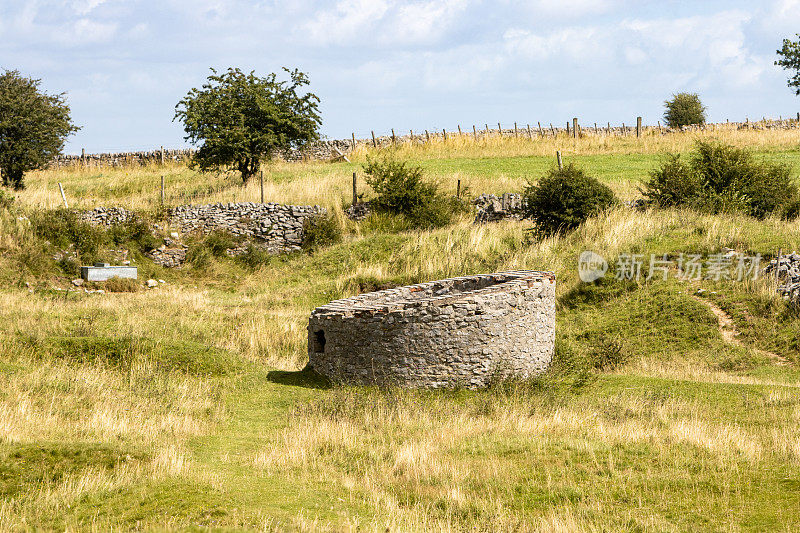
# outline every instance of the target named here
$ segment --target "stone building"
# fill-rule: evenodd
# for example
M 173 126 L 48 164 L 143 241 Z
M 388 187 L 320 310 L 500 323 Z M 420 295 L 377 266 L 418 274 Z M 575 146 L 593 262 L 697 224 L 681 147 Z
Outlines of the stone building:
M 308 338 L 309 367 L 335 382 L 351 384 L 385 384 L 423 388 L 460 387 L 476 388 L 488 385 L 493 379 L 511 377 L 530 377 L 546 370 L 553 356 L 555 332 L 555 277 L 551 272 L 528 271 L 511 271 L 453 278 L 369 293 L 331 302 L 314 310 L 309 321 Z

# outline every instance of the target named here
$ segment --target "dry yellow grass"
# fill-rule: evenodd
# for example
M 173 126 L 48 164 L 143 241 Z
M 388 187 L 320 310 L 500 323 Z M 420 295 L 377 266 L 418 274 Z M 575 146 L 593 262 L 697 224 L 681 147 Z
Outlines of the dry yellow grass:
M 110 468 L 89 465 L 53 481 L 31 481 L 22 491 L 0 501 L 0 530 L 50 529 L 70 530 L 225 528 L 254 530 L 479 531 L 644 531 L 798 529 L 795 482 L 800 474 L 800 376 L 794 367 L 778 367 L 744 347 L 729 347 L 716 332 L 711 315 L 687 296 L 696 286 L 672 286 L 666 297 L 657 284 L 638 286 L 632 296 L 609 296 L 611 303 L 560 309 L 559 339 L 584 342 L 591 351 L 593 338 L 580 339 L 599 325 L 613 333 L 635 327 L 638 335 L 626 341 L 635 358 L 616 369 L 594 373 L 585 385 L 555 375 L 539 384 L 475 393 L 441 393 L 307 388 L 295 372 L 305 364 L 307 316 L 315 304 L 357 292 L 360 282 L 412 282 L 488 270 L 528 268 L 555 270 L 562 300 L 577 286 L 577 255 L 587 247 L 608 258 L 630 251 L 737 248 L 741 250 L 800 249 L 800 229 L 796 222 L 704 215 L 689 211 L 637 211 L 621 208 L 604 213 L 569 235 L 526 242 L 523 222 L 475 225 L 467 216 L 446 228 L 389 235 L 345 221 L 340 206 L 349 193 L 351 167 L 312 163 L 293 165 L 275 164 L 267 188 L 269 200 L 331 206 L 346 234 L 343 244 L 248 271 L 225 258 L 202 271 L 165 272 L 169 283 L 151 291 L 97 295 L 48 293 L 49 284 L 68 285 L 67 279 L 44 280 L 32 294 L 22 287 L 0 290 L 0 454 L 34 447 L 105 445 L 125 453 L 142 450 L 142 457 Z M 230 376 L 202 377 L 161 369 L 146 358 L 127 369 L 52 360 L 30 352 L 24 332 L 40 337 L 139 338 L 160 342 L 189 341 L 233 353 L 239 365 Z M 26 208 L 58 204 L 56 181 L 62 180 L 78 206 L 88 207 L 116 199 L 133 208 L 148 208 L 158 201 L 153 181 L 162 169 L 36 172 L 19 198 Z M 487 141 L 486 146 L 452 138 L 450 146 L 402 147 L 399 154 L 422 161 L 437 158 L 548 154 L 557 147 L 524 140 Z M 169 167 L 170 179 L 198 193 L 193 202 L 257 199 L 258 188 Z M 0 246 L 10 254 L 22 250 L 33 235 L 24 218 L 0 217 Z M 767 307 L 782 304 L 768 283 L 714 287 L 725 294 L 743 294 Z M 572 148 L 589 153 L 638 153 L 631 138 L 614 140 L 582 139 Z M 625 313 L 624 305 L 645 307 L 653 299 L 663 305 L 677 300 L 680 315 Z M 687 137 L 644 138 L 647 151 L 682 150 L 692 141 Z M 798 143 L 794 132 L 761 132 L 760 146 L 787 149 Z M 687 351 L 664 333 L 687 335 L 697 329 L 708 337 Z M 755 142 L 752 132 L 718 131 L 739 143 Z M 752 366 L 737 371 L 718 363 L 737 356 Z M 522 179 L 504 174 L 504 187 Z M 474 182 L 487 187 L 495 180 L 487 176 Z M 648 337 L 660 336 L 660 345 L 650 348 Z

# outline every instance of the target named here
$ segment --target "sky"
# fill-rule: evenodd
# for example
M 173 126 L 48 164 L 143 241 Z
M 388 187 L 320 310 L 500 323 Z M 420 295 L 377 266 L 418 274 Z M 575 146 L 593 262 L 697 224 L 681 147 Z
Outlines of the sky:
M 637 115 L 653 125 L 663 116 L 663 101 L 676 91 L 698 92 L 713 121 L 797 115 L 800 100 L 786 84 L 788 73 L 773 64 L 783 39 L 800 32 L 800 0 L 735 1 L 511 0 L 333 0 L 255 1 L 235 0 L 0 0 L 0 69 L 16 70 L 40 80 L 48 93 L 65 92 L 75 124 L 83 128 L 67 141 L 66 153 L 123 151 L 186 146 L 182 124 L 173 120 L 175 104 L 215 69 L 234 67 L 264 75 L 288 66 L 308 73 L 312 91 L 321 99 L 322 135 L 330 138 L 369 137 L 370 132 L 472 128 L 472 124 L 564 124 L 575 116 L 583 123 L 634 123 Z

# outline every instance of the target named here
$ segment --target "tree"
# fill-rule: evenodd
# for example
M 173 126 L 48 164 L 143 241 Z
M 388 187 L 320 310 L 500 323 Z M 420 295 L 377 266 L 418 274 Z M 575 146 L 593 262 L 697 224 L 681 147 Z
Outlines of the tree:
M 796 95 L 800 95 L 800 34 L 797 33 L 798 41 L 794 42 L 788 39 L 784 39 L 782 49 L 777 50 L 777 54 L 783 58 L 775 61 L 775 64 L 780 66 L 786 70 L 794 70 L 795 74 L 787 82 L 788 86 L 794 88 Z
M 71 123 L 70 109 L 66 102 L 64 93 L 52 95 L 47 94 L 39 89 L 40 80 L 23 77 L 18 70 L 6 70 L 0 77 L 0 168 L 3 186 L 10 187 L 19 190 L 24 188 L 24 173 L 28 171 L 43 168 L 57 155 L 62 151 L 66 137 L 79 129 Z
M 265 77 L 258 77 L 251 71 L 248 75 L 238 69 L 229 68 L 225 73 L 219 75 L 215 69 L 201 89 L 193 88 L 176 106 L 175 119 L 182 120 L 187 135 L 185 139 L 193 144 L 202 143 L 191 164 L 203 171 L 211 170 L 218 171 L 233 168 L 239 171 L 245 184 L 258 170 L 263 159 L 269 160 L 280 150 L 297 149 L 318 138 L 318 130 L 321 120 L 318 110 L 319 99 L 313 93 L 299 94 L 299 90 L 309 83 L 307 76 L 298 70 L 282 69 L 290 75 L 290 81 L 277 81 L 277 75 L 273 73 Z
M 667 124 L 671 128 L 679 128 L 683 126 L 698 124 L 704 124 L 706 121 L 706 107 L 702 105 L 699 95 L 695 93 L 682 93 L 673 94 L 670 100 L 665 101 L 665 109 L 664 118 Z

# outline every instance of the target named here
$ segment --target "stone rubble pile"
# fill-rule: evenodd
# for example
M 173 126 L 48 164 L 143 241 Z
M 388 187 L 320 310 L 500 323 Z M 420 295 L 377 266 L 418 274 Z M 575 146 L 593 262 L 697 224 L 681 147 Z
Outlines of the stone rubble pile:
M 780 283 L 777 290 L 783 297 L 797 303 L 800 303 L 800 254 L 793 252 L 791 254 L 781 255 L 779 259 L 773 259 L 764 269 L 765 274 L 772 274 L 773 276 L 777 273 L 777 278 Z
M 476 215 L 475 222 L 479 223 L 492 222 L 507 219 L 521 220 L 523 218 L 522 207 L 522 195 L 515 193 L 505 193 L 499 197 L 495 195 L 487 194 L 483 194 L 475 199 L 473 203 L 476 207 Z
M 371 214 L 372 210 L 370 202 L 358 202 L 345 209 L 345 213 L 349 219 L 356 221 L 360 221 L 365 219 Z
M 124 208 L 120 207 L 99 207 L 91 210 L 79 212 L 78 217 L 82 220 L 91 224 L 109 227 L 115 225 L 123 224 L 135 218 L 135 213 Z
M 158 248 L 149 252 L 146 255 L 151 258 L 153 262 L 167 268 L 174 268 L 182 266 L 186 259 L 188 246 L 184 245 L 169 247 L 165 244 Z

